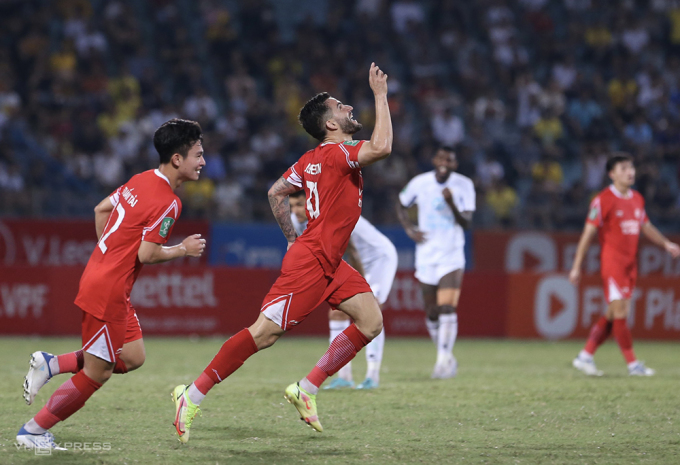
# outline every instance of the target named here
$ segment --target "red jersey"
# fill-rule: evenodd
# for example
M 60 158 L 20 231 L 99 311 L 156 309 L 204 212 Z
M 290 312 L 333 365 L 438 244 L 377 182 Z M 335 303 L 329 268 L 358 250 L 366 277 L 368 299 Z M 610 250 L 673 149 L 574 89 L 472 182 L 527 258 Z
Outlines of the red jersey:
M 138 259 L 138 252 L 142 240 L 160 244 L 166 243 L 182 208 L 180 199 L 175 195 L 168 179 L 157 170 L 149 170 L 132 177 L 128 182 L 117 189 L 109 198 L 114 206 L 101 237 L 90 258 L 81 278 L 79 290 L 75 303 L 84 311 L 101 320 L 115 322 L 125 321 L 130 307 L 130 292 L 143 266 Z
M 641 226 L 648 221 L 645 210 L 643 197 L 636 191 L 630 189 L 627 195 L 623 195 L 611 185 L 599 193 L 591 202 L 587 223 L 591 224 L 599 228 L 599 239 L 601 247 L 601 256 L 602 270 L 611 266 L 627 267 L 635 265 Z
M 306 191 L 306 214 L 308 221 L 307 229 L 296 241 L 310 249 L 320 262 L 326 276 L 333 276 L 341 261 L 347 247 L 352 232 L 359 218 L 362 208 L 363 179 L 358 159 L 359 150 L 365 141 L 346 141 L 342 143 L 324 143 L 304 154 L 283 176 L 290 183 Z

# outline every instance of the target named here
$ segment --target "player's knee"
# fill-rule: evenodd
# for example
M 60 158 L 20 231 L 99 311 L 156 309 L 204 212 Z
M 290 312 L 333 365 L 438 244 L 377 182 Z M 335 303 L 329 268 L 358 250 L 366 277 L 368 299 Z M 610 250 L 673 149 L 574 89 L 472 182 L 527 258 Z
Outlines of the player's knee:
M 439 312 L 439 307 L 435 305 L 429 305 L 425 307 L 425 309 L 426 317 L 431 321 L 436 321 L 438 320 Z
M 280 336 L 278 334 L 270 333 L 259 333 L 254 338 L 258 350 L 262 350 L 271 347 L 277 341 Z
M 439 305 L 438 308 L 438 314 L 441 315 L 453 314 L 456 313 L 457 307 L 452 305 Z
M 125 360 L 126 370 L 131 371 L 135 370 L 139 368 L 144 364 L 145 360 L 145 354 L 141 354 L 140 356 L 135 357 L 131 359 Z
M 383 328 L 383 320 L 382 313 L 378 313 L 372 320 L 368 329 L 367 327 L 367 336 L 372 339 L 378 336 L 381 332 Z

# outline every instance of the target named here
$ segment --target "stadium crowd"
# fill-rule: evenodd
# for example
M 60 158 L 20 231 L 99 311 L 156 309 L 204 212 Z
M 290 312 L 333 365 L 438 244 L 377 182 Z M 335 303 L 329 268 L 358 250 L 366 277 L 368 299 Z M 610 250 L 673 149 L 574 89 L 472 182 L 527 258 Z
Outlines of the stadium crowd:
M 395 196 L 412 176 L 431 168 L 430 159 L 439 144 L 456 147 L 460 172 L 474 180 L 477 192 L 476 226 L 551 229 L 581 228 L 590 198 L 604 186 L 606 153 L 620 149 L 634 155 L 638 174 L 637 189 L 646 197 L 648 214 L 661 229 L 678 227 L 680 160 L 680 3 L 672 0 L 479 0 L 472 2 L 445 0 L 266 1 L 206 0 L 6 0 L 0 3 L 0 177 L 0 216 L 90 216 L 93 205 L 132 174 L 158 165 L 151 141 L 154 129 L 175 115 L 199 121 L 204 129 L 207 165 L 200 181 L 182 189 L 185 216 L 230 221 L 273 221 L 266 195 L 268 187 L 313 143 L 296 122 L 299 109 L 315 92 L 326 91 L 355 107 L 354 114 L 366 127 L 357 137 L 370 136 L 373 102 L 366 78 L 371 60 L 389 73 L 390 104 L 395 130 L 394 154 L 385 162 L 365 170 L 364 214 L 376 224 L 396 223 Z

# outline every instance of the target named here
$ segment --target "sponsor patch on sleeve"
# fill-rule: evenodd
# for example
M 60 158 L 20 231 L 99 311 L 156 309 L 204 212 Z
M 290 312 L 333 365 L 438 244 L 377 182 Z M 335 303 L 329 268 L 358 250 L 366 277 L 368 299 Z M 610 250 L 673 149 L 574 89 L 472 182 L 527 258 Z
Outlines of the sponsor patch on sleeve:
M 344 141 L 343 143 L 344 145 L 355 146 L 361 141 L 357 140 L 350 140 L 348 141 Z
M 168 234 L 170 229 L 174 223 L 174 218 L 169 217 L 165 217 L 162 221 L 160 226 L 159 235 L 164 238 L 166 238 Z

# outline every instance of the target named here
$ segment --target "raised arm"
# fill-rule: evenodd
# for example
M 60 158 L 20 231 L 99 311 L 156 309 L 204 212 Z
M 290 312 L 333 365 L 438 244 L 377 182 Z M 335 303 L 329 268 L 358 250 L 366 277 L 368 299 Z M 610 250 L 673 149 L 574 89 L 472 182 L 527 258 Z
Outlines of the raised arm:
M 651 241 L 662 248 L 674 258 L 680 257 L 680 247 L 666 238 L 651 222 L 648 221 L 642 225 L 642 233 Z
M 597 227 L 589 223 L 586 223 L 578 244 L 572 267 L 569 276 L 569 280 L 576 286 L 580 280 L 582 263 L 588 248 L 597 231 Z
M 392 150 L 393 132 L 389 108 L 387 98 L 387 75 L 381 71 L 378 66 L 372 63 L 370 68 L 369 79 L 370 86 L 374 94 L 376 110 L 376 118 L 374 130 L 370 140 L 363 144 L 359 151 L 358 156 L 359 164 L 363 167 L 370 165 L 389 156 Z
M 95 217 L 95 225 L 97 237 L 98 241 L 99 240 L 106 226 L 109 217 L 114 207 L 109 197 L 105 197 L 94 209 Z
M 281 177 L 269 190 L 268 195 L 270 206 L 275 217 L 284 235 L 290 246 L 295 240 L 297 236 L 296 232 L 291 220 L 290 214 L 290 209 L 288 196 L 293 193 L 299 190 L 298 188 Z

